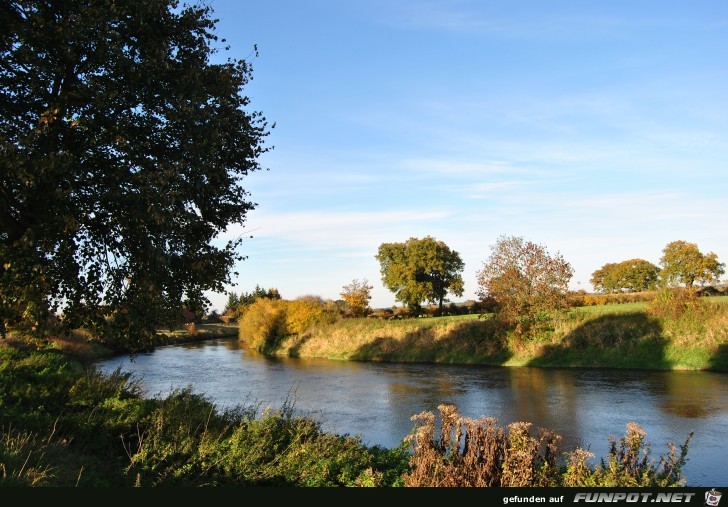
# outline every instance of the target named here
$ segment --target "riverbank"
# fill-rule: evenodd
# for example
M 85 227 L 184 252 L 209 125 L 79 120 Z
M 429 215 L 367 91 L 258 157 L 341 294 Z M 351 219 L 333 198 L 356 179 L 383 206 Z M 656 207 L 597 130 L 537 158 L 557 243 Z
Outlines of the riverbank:
M 176 391 L 162 399 L 145 397 L 139 384 L 127 374 L 118 372 L 105 375 L 62 352 L 52 342 L 23 338 L 0 340 L 0 486 L 126 487 L 173 486 L 399 486 L 408 461 L 405 448 L 387 449 L 366 446 L 358 438 L 325 433 L 317 420 L 295 414 L 290 406 L 264 410 L 258 405 L 223 411 L 204 395 L 193 393 L 191 388 Z
M 707 298 L 700 312 L 688 312 L 676 317 L 669 315 L 657 316 L 647 311 L 647 303 L 577 308 L 553 321 L 533 336 L 523 337 L 504 327 L 492 318 L 473 315 L 392 321 L 369 319 L 345 319 L 329 325 L 317 326 L 305 332 L 282 339 L 273 353 L 296 357 L 318 357 L 341 360 L 408 362 L 424 362 L 513 366 L 626 368 L 635 369 L 728 371 L 728 297 Z
M 206 395 L 196 394 L 191 388 L 176 390 L 164 398 L 147 398 L 137 382 L 119 370 L 105 375 L 65 355 L 45 340 L 0 340 L 0 486 L 148 487 L 153 486 L 478 486 L 640 486 L 661 487 L 684 484 L 682 473 L 688 443 L 655 461 L 625 460 L 625 452 L 648 456 L 649 448 L 643 430 L 634 424 L 628 425 L 626 435 L 600 465 L 585 464 L 588 452 L 578 449 L 557 450 L 561 437 L 552 432 L 535 431 L 524 421 L 499 427 L 492 419 L 476 420 L 460 417 L 453 405 L 439 405 L 441 423 L 458 426 L 457 441 L 442 441 L 434 429 L 435 414 L 425 412 L 418 414 L 412 436 L 393 449 L 364 445 L 360 438 L 326 432 L 315 418 L 297 415 L 287 401 L 278 411 L 257 405 L 225 410 L 218 408 Z M 461 453 L 461 439 L 485 439 Z M 565 463 L 556 462 L 556 456 L 565 456 Z M 473 470 L 472 463 L 485 465 Z
M 87 364 L 120 354 L 129 354 L 128 350 L 116 349 L 99 341 L 81 330 L 70 333 L 51 337 L 49 341 L 53 347 L 83 364 Z M 238 336 L 238 323 L 204 323 L 191 327 L 183 327 L 175 329 L 160 329 L 155 338 L 153 346 L 175 345 L 179 344 L 203 341 L 220 338 L 228 338 Z

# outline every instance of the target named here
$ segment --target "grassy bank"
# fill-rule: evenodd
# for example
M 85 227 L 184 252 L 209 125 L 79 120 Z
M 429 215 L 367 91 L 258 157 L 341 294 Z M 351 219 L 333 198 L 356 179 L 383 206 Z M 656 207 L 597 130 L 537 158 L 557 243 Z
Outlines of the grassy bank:
M 706 298 L 701 312 L 688 312 L 678 317 L 653 315 L 647 311 L 647 302 L 577 308 L 546 326 L 533 336 L 525 337 L 519 336 L 493 319 L 474 315 L 394 321 L 367 319 L 347 319 L 328 325 L 319 325 L 295 336 L 287 337 L 280 342 L 275 353 L 283 355 L 351 360 L 409 362 L 432 362 L 524 366 L 598 367 L 620 368 L 728 370 L 728 297 Z

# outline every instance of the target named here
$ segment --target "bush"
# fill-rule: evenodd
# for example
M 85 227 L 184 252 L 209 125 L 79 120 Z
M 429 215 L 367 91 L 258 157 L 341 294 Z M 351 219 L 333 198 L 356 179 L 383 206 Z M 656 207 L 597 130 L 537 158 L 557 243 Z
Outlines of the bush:
M 269 352 L 273 350 L 280 339 L 287 335 L 286 322 L 286 301 L 262 298 L 257 300 L 252 304 L 246 307 L 240 319 L 239 334 L 240 339 L 246 343 L 252 348 L 262 352 Z
M 567 467 L 563 480 L 563 485 L 569 487 L 655 487 L 684 486 L 684 481 L 681 477 L 681 470 L 685 463 L 689 442 L 693 435 L 692 431 L 678 452 L 678 448 L 673 444 L 668 444 L 669 451 L 667 456 L 661 456 L 658 464 L 650 459 L 650 445 L 644 442 L 645 431 L 635 423 L 628 423 L 626 435 L 619 440 L 619 445 L 610 435 L 610 448 L 607 459 L 602 461 L 593 470 L 586 465 L 586 460 L 594 455 L 580 448 L 569 454 Z
M 391 309 L 385 308 L 383 309 L 377 309 L 371 312 L 367 317 L 370 318 L 389 320 L 393 317 L 394 313 Z
M 286 302 L 286 331 L 288 335 L 297 334 L 301 334 L 313 326 L 325 324 L 330 324 L 336 321 L 338 317 L 337 313 L 334 309 L 327 307 L 326 303 L 319 297 L 313 296 L 304 296 L 295 300 Z
M 240 339 L 256 350 L 266 353 L 270 353 L 274 351 L 282 338 L 292 335 L 302 334 L 313 326 L 334 323 L 339 317 L 336 308 L 316 296 L 304 296 L 292 301 L 262 298 L 244 308 L 240 321 L 239 334 Z
M 655 298 L 648 307 L 648 312 L 656 317 L 667 318 L 675 320 L 688 316 L 700 316 L 706 311 L 706 304 L 700 299 L 697 291 L 689 288 L 667 288 L 658 292 Z

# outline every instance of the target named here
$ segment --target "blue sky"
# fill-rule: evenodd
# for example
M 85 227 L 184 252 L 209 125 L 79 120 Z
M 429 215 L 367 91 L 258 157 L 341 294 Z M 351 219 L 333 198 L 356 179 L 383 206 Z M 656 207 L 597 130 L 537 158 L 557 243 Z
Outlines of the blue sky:
M 239 235 L 243 229 L 254 236 L 241 245 L 247 260 L 238 264 L 235 291 L 250 291 L 257 285 L 278 288 L 286 300 L 311 293 L 336 300 L 343 284 L 366 277 L 374 285 L 372 307 L 395 305 L 394 295 L 384 288 L 375 255 L 380 244 L 431 235 L 460 253 L 464 263 L 465 299 L 476 299 L 476 275 L 499 235 L 517 235 L 560 253 L 574 266 L 573 288 L 591 291 L 590 274 L 606 263 L 641 257 L 657 264 L 666 243 L 679 239 L 697 243 L 703 253 L 713 251 L 725 263 L 728 253 L 728 1 L 499 1 L 329 0 L 248 2 L 213 0 L 218 33 L 232 47 L 229 56 L 249 60 L 254 43 L 261 54 L 253 61 L 254 79 L 245 90 L 256 109 L 277 125 L 268 139 L 276 148 L 260 160 L 268 170 L 248 175 L 244 185 L 258 205 L 242 227 L 232 226 L 223 237 Z M 212 306 L 222 309 L 226 295 L 211 295 Z

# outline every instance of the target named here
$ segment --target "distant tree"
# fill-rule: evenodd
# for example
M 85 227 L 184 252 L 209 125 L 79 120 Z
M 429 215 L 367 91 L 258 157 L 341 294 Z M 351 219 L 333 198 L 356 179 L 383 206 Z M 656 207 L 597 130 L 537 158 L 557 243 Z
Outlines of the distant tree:
M 617 263 L 607 263 L 597 270 L 593 272 L 590 282 L 593 286 L 596 292 L 608 293 L 617 291 L 616 282 L 614 275 L 617 267 Z
M 240 304 L 240 298 L 237 293 L 233 291 L 228 294 L 228 297 L 224 311 L 225 312 L 237 311 Z
M 211 8 L 204 3 L 190 7 L 173 0 L 117 1 L 113 0 L 49 1 L 17 0 L 0 3 L 0 319 L 0 332 L 12 326 L 42 324 L 50 313 L 62 312 L 66 327 L 83 326 L 131 348 L 147 347 L 159 324 L 179 319 L 181 308 L 208 304 L 205 291 L 222 291 L 235 262 L 242 259 L 239 238 L 219 247 L 211 242 L 231 224 L 242 223 L 254 205 L 240 183 L 248 173 L 259 169 L 258 156 L 268 150 L 262 145 L 269 128 L 260 113 L 246 111 L 250 100 L 241 92 L 252 76 L 248 62 L 214 56 L 218 43 Z
M 239 298 L 239 304 L 242 306 L 248 306 L 250 305 L 259 299 L 281 300 L 281 296 L 277 288 L 273 288 L 265 289 L 257 284 L 253 291 L 249 293 L 243 292 Z
M 362 317 L 366 315 L 370 309 L 369 302 L 371 299 L 371 291 L 374 287 L 370 285 L 365 277 L 362 281 L 355 279 L 350 283 L 343 286 L 342 291 L 340 295 L 347 304 L 352 316 L 355 317 Z
M 559 254 L 550 255 L 545 247 L 518 237 L 501 236 L 491 248 L 491 254 L 477 276 L 480 300 L 487 301 L 491 298 L 497 303 L 497 317 L 505 322 L 516 326 L 517 332 L 525 332 L 542 316 L 568 307 L 568 283 L 574 273 L 569 263 Z
M 663 255 L 660 261 L 662 268 L 660 275 L 667 285 L 676 285 L 683 284 L 687 287 L 692 287 L 696 281 L 702 284 L 716 282 L 725 271 L 725 264 L 719 263 L 716 253 L 701 254 L 697 244 L 679 240 L 669 243 L 663 250 Z
M 618 263 L 609 263 L 593 273 L 591 282 L 597 292 L 636 292 L 654 289 L 659 278 L 660 269 L 652 263 L 642 259 L 631 259 Z
M 383 243 L 379 248 L 376 257 L 380 263 L 383 284 L 391 291 L 395 293 L 395 299 L 405 304 L 411 312 L 419 313 L 423 302 L 437 303 L 441 315 L 446 294 L 450 292 L 458 296 L 463 295 L 463 282 L 461 274 L 465 266 L 458 253 L 452 250 L 443 242 L 428 236 L 422 239 L 412 237 L 403 243 Z

